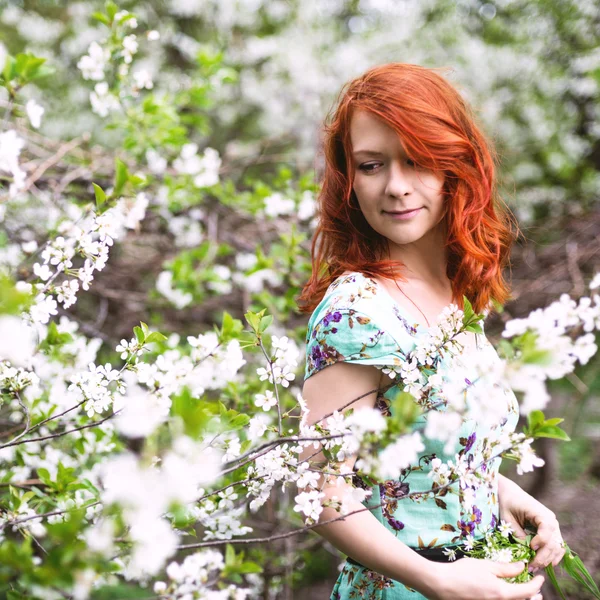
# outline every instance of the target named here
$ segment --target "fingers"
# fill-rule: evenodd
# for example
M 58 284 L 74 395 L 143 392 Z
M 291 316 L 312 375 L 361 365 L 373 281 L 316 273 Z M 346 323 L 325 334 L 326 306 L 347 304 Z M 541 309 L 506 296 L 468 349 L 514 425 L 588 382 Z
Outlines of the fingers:
M 524 583 L 513 583 L 501 582 L 503 595 L 502 597 L 508 600 L 523 600 L 523 598 L 534 598 L 537 600 L 542 597 L 540 591 L 545 579 L 540 574 L 528 582 Z
M 545 567 L 550 564 L 557 566 L 563 558 L 565 551 L 561 544 L 562 544 L 562 539 L 557 539 L 555 538 L 549 542 L 538 550 L 534 558 L 531 562 L 529 568 L 533 571 Z
M 513 530 L 513 534 L 518 538 L 523 539 L 527 536 L 527 534 L 523 528 L 516 522 L 511 520 L 510 525 Z
M 556 567 L 562 560 L 565 554 L 565 549 L 561 545 L 559 550 L 555 555 L 552 561 L 552 565 Z
M 536 536 L 531 540 L 531 547 L 537 552 L 529 567 L 534 570 L 544 567 L 551 563 L 555 566 L 561 561 L 565 551 L 562 545 L 562 538 L 558 522 L 551 512 L 549 516 L 540 522 Z
M 519 575 L 523 570 L 525 566 L 523 561 L 508 563 L 497 562 L 489 561 L 491 571 L 497 576 L 502 578 L 515 577 Z

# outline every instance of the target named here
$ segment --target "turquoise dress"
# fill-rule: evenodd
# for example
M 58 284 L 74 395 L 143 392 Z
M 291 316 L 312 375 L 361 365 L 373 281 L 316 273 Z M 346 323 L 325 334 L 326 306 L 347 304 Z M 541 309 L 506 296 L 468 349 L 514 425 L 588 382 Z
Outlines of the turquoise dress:
M 428 475 L 431 469 L 431 460 L 436 457 L 443 461 L 452 460 L 458 452 L 476 464 L 482 463 L 486 451 L 485 437 L 498 428 L 513 432 L 518 420 L 518 406 L 513 391 L 505 387 L 501 391 L 506 400 L 506 410 L 496 425 L 484 427 L 472 419 L 465 419 L 450 444 L 422 437 L 425 448 L 417 464 L 403 471 L 400 478 L 369 487 L 356 475 L 353 483 L 373 492 L 365 502 L 365 506 L 383 505 L 372 511 L 376 518 L 400 540 L 412 548 L 438 548 L 459 543 L 469 534 L 478 540 L 498 523 L 497 474 L 501 459 L 497 458 L 487 463 L 486 468 L 495 474 L 490 484 L 481 485 L 475 492 L 474 501 L 468 510 L 462 510 L 455 483 L 443 497 L 418 496 L 402 499 L 405 494 L 431 490 L 432 480 Z M 372 366 L 382 369 L 398 366 L 428 330 L 419 324 L 374 280 L 357 271 L 337 278 L 330 286 L 309 320 L 307 336 L 305 380 L 322 369 L 339 361 Z M 421 600 L 424 596 L 399 582 L 380 575 L 351 560 L 347 560 L 332 591 L 331 600 L 361 599 L 372 600 Z M 466 363 L 458 372 L 463 379 L 467 403 L 472 402 L 479 383 L 476 372 Z M 483 334 L 476 334 L 479 360 L 495 362 L 500 360 L 495 350 Z M 376 406 L 385 416 L 393 414 L 390 401 L 397 389 L 391 388 L 377 398 Z M 422 414 L 412 426 L 412 430 L 423 431 L 428 415 Z M 435 365 L 437 369 L 444 365 L 445 357 L 438 356 Z

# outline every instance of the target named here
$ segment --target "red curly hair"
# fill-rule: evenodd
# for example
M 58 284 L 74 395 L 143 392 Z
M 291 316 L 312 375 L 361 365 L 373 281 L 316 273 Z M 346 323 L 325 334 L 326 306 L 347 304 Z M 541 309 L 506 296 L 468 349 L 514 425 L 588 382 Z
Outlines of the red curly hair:
M 324 147 L 325 169 L 318 201 L 318 224 L 312 243 L 312 274 L 298 298 L 300 312 L 313 312 L 330 284 L 346 271 L 359 271 L 370 277 L 401 278 L 402 263 L 383 259 L 388 249 L 387 240 L 371 228 L 361 212 L 353 189 L 354 171 L 350 133 L 351 116 L 357 109 L 367 111 L 382 120 L 401 136 L 408 157 L 424 168 L 444 174 L 445 216 L 448 235 L 446 243 L 448 260 L 447 274 L 452 284 L 454 300 L 461 308 L 463 295 L 469 299 L 476 312 L 492 308 L 492 301 L 502 304 L 509 298 L 509 289 L 502 272 L 515 236 L 516 221 L 497 193 L 495 176 L 497 157 L 493 146 L 477 125 L 472 111 L 456 89 L 435 70 L 412 64 L 392 63 L 373 68 L 345 85 L 340 94 L 335 111 L 324 127 Z

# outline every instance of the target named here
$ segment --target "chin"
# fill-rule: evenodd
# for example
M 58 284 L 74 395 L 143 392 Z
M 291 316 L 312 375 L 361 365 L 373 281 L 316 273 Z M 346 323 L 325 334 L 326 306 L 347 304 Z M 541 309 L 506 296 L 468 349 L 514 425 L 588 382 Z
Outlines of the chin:
M 414 243 L 416 242 L 424 236 L 424 232 L 407 232 L 406 231 L 404 235 L 400 235 L 396 232 L 383 232 L 382 230 L 381 234 L 385 237 L 391 242 L 398 245 L 404 245 Z

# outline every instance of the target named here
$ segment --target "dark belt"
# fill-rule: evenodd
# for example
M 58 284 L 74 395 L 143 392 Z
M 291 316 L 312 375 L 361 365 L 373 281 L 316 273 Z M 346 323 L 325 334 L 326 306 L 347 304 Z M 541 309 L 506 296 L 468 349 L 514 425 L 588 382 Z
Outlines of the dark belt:
M 448 545 L 443 547 L 425 548 L 410 548 L 420 555 L 429 560 L 436 562 L 451 562 L 449 557 L 442 551 L 452 549 L 456 551 L 456 561 L 464 557 L 464 553 L 462 550 L 462 544 L 457 544 L 455 545 Z M 368 568 L 357 561 L 350 557 L 347 557 L 347 562 L 361 567 Z

